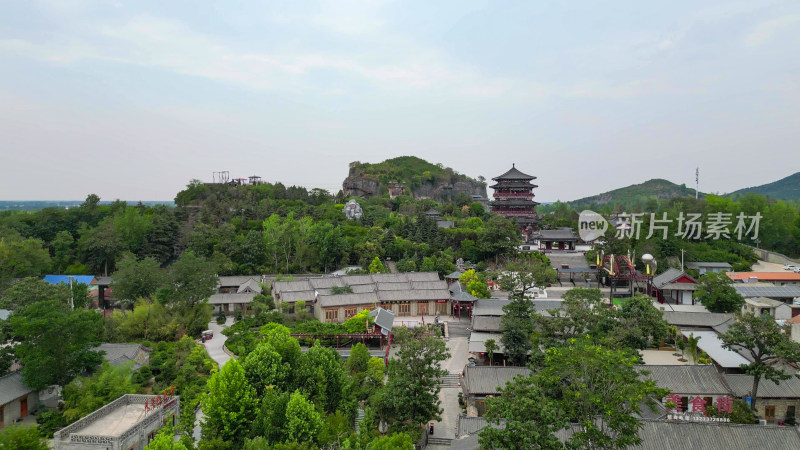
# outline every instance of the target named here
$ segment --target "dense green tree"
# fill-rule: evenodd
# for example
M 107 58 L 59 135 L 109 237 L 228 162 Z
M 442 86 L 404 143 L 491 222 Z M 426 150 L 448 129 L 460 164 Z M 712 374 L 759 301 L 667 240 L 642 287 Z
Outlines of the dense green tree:
M 132 311 L 125 311 L 115 310 L 110 320 L 115 326 L 114 330 L 116 339 L 111 339 L 125 342 L 141 340 L 162 341 L 173 340 L 178 333 L 179 322 L 168 309 L 158 302 L 147 299 L 138 299 Z
M 101 222 L 97 227 L 91 228 L 83 228 L 79 244 L 84 254 L 84 260 L 94 273 L 102 273 L 107 276 L 110 270 L 114 270 L 114 264 L 118 256 L 125 250 L 125 246 L 118 232 L 112 219 L 109 217 Z
M 251 436 L 251 426 L 256 413 L 257 401 L 255 391 L 246 378 L 244 369 L 235 359 L 231 359 L 217 372 L 208 379 L 208 394 L 202 399 L 203 411 L 206 419 L 202 422 L 202 435 L 204 440 L 210 440 L 218 438 L 235 446 L 240 446 L 246 437 Z
M 641 425 L 634 415 L 640 411 L 640 404 L 647 398 L 659 398 L 666 394 L 664 390 L 657 388 L 652 380 L 643 381 L 635 366 L 637 359 L 626 352 L 597 346 L 585 339 L 572 339 L 565 347 L 555 347 L 548 350 L 541 366 L 526 379 L 518 378 L 506 387 L 507 392 L 489 402 L 488 419 L 495 424 L 505 419 L 506 425 L 503 429 L 488 427 L 481 433 L 483 445 L 487 447 L 518 448 L 560 448 L 554 431 L 575 425 L 566 443 L 567 448 L 625 448 L 639 443 L 638 429 Z
M 286 408 L 286 416 L 287 418 L 286 431 L 288 441 L 295 442 L 313 442 L 322 426 L 322 419 L 312 403 L 307 400 L 300 392 L 296 391 L 291 395 Z
M 0 429 L 0 449 L 7 450 L 48 450 L 48 446 L 46 440 L 40 436 L 36 426 L 20 425 L 10 425 Z
M 28 306 L 37 302 L 53 300 L 65 305 L 69 304 L 71 294 L 68 285 L 62 283 L 58 284 L 53 284 L 37 278 L 29 277 L 15 282 L 5 291 L 0 299 L 0 308 L 14 310 Z
M 557 281 L 556 272 L 550 265 L 549 260 L 543 258 L 529 257 L 524 257 L 510 262 L 504 266 L 504 271 L 499 280 L 501 288 L 510 291 L 509 298 L 529 298 L 531 290 L 535 288 L 544 288 Z
M 379 437 L 368 444 L 367 450 L 413 450 L 415 447 L 412 439 L 407 433 L 398 433 L 387 436 Z
M 725 273 L 720 273 L 706 272 L 699 280 L 699 285 L 696 293 L 696 297 L 709 311 L 713 312 L 724 313 L 739 312 L 744 304 L 745 300 L 733 287 L 731 279 Z
M 100 368 L 93 375 L 86 377 L 78 377 L 64 387 L 62 395 L 64 400 L 63 414 L 70 423 L 87 415 L 125 394 L 139 393 L 141 388 L 132 381 L 132 362 L 118 366 L 113 366 L 104 361 Z
M 501 319 L 501 342 L 504 348 L 504 355 L 512 365 L 524 365 L 529 355 L 533 349 L 533 343 L 532 336 L 535 331 L 535 323 L 533 319 L 536 314 L 534 306 L 532 302 L 524 298 L 515 297 L 507 305 L 503 306 L 504 315 Z
M 270 344 L 261 341 L 244 359 L 242 365 L 250 385 L 254 387 L 258 395 L 263 394 L 268 386 L 276 386 L 285 388 L 292 371 L 291 367 L 283 362 L 279 353 L 274 350 Z
M 196 256 L 192 251 L 183 252 L 171 268 L 171 281 L 172 291 L 170 295 L 171 300 L 190 306 L 194 306 L 206 301 L 213 293 L 218 281 L 214 264 L 202 257 Z
M 181 442 L 175 442 L 175 431 L 173 427 L 169 426 L 162 427 L 152 440 L 146 445 L 145 450 L 190 450 Z
M 287 392 L 283 392 L 273 386 L 269 386 L 265 390 L 261 400 L 259 410 L 253 425 L 254 434 L 262 436 L 269 442 L 276 443 L 286 441 L 287 407 L 291 395 Z
M 490 360 L 490 365 L 493 365 L 493 359 L 494 355 L 499 349 L 498 345 L 494 339 L 487 339 L 484 344 L 487 356 Z
M 643 349 L 647 348 L 652 344 L 665 339 L 669 336 L 669 330 L 667 322 L 663 318 L 663 314 L 654 306 L 651 298 L 642 294 L 637 294 L 623 302 L 621 307 L 616 313 L 619 323 L 616 334 L 617 338 L 622 345 L 630 348 Z
M 740 351 L 749 355 L 752 362 L 742 367 L 747 374 L 753 376 L 753 384 L 750 394 L 751 400 L 751 406 L 754 410 L 756 402 L 760 380 L 763 378 L 778 383 L 782 380 L 788 379 L 791 375 L 784 372 L 779 365 L 773 364 L 778 360 L 789 362 L 800 361 L 800 344 L 791 340 L 789 334 L 783 332 L 772 317 L 767 315 L 763 316 L 747 313 L 737 316 L 737 321 L 724 332 L 718 336 L 723 343 L 723 347 L 735 351 Z
M 450 356 L 444 341 L 431 334 L 429 328 L 419 327 L 414 329 L 408 330 L 402 328 L 396 329 L 395 341 L 400 348 L 390 362 L 388 383 L 379 400 L 379 408 L 383 417 L 394 422 L 405 423 L 418 426 L 432 420 L 439 420 L 442 411 L 439 398 L 440 380 L 447 372 L 439 365 Z
M 497 215 L 493 215 L 485 224 L 483 232 L 479 236 L 478 241 L 486 259 L 493 258 L 497 263 L 500 256 L 509 256 L 514 254 L 522 241 L 520 233 L 516 224 L 501 216 Z
M 0 287 L 12 278 L 33 277 L 43 276 L 51 266 L 51 259 L 48 250 L 43 247 L 43 242 L 37 239 L 8 239 L 4 237 L 0 237 Z
M 459 278 L 459 282 L 464 290 L 475 297 L 486 299 L 491 298 L 491 292 L 489 291 L 485 276 L 480 273 L 476 273 L 475 269 L 470 269 L 461 274 Z
M 502 428 L 487 426 L 480 433 L 481 448 L 492 449 L 496 448 L 525 450 L 532 449 L 564 449 L 566 445 L 557 437 L 557 432 L 568 425 L 568 418 L 555 401 L 543 392 L 538 380 L 533 377 L 517 377 L 502 388 L 502 396 L 492 398 L 487 401 L 488 410 L 485 417 L 490 424 L 505 424 Z
M 175 248 L 179 233 L 179 224 L 172 211 L 163 206 L 155 207 L 155 213 L 152 218 L 152 225 L 149 229 L 146 235 L 139 254 L 142 257 L 150 257 L 155 259 L 161 264 L 166 263 L 172 259 L 175 253 Z
M 132 302 L 140 298 L 152 298 L 153 294 L 164 284 L 165 277 L 159 266 L 158 261 L 151 257 L 144 258 L 140 260 L 136 259 L 135 255 L 127 253 L 117 265 L 117 270 L 113 275 L 113 281 L 111 286 L 117 299 Z
M 78 374 L 96 367 L 101 361 L 100 355 L 91 349 L 98 344 L 103 325 L 101 315 L 93 311 L 76 310 L 72 312 L 67 305 L 54 300 L 34 303 L 15 313 L 10 319 L 14 336 L 20 343 L 14 348 L 23 366 L 21 371 L 26 384 L 35 389 L 41 389 L 54 384 L 64 386 Z
M 72 264 L 75 259 L 75 252 L 74 248 L 75 244 L 75 240 L 72 234 L 69 231 L 63 230 L 57 233 L 55 238 L 51 244 L 54 256 L 52 261 L 53 267 L 53 271 L 57 273 L 63 273 L 68 266 Z
M 386 269 L 382 261 L 376 256 L 371 262 L 369 265 L 369 272 L 372 273 L 385 273 Z
M 331 413 L 338 409 L 343 399 L 346 379 L 340 355 L 334 349 L 323 347 L 318 340 L 308 351 L 303 354 L 297 378 L 301 383 L 301 388 L 304 392 L 306 398 L 312 401 L 326 412 Z

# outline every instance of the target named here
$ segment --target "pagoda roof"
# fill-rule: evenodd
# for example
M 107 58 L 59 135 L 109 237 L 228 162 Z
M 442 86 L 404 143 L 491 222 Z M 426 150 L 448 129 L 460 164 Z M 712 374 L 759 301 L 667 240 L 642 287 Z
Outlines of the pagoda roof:
M 490 202 L 491 207 L 512 206 L 535 206 L 540 204 L 536 201 L 530 200 L 522 200 L 514 198 L 501 201 L 496 201 Z
M 537 178 L 534 176 L 528 175 L 516 169 L 514 164 L 512 164 L 512 168 L 505 173 L 492 179 L 496 181 L 503 180 L 532 180 Z
M 512 189 L 516 188 L 525 189 L 532 189 L 538 187 L 538 185 L 533 184 L 529 182 L 523 181 L 511 181 L 513 182 L 498 183 L 490 186 L 493 190 L 504 189 Z

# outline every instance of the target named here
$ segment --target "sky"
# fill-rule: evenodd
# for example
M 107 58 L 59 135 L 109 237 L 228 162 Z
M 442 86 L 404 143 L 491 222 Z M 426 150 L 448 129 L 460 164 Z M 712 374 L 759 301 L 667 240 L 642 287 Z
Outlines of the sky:
M 780 179 L 800 170 L 800 1 L 543 2 L 427 1 L 184 1 L 0 0 L 0 200 L 77 200 L 93 192 L 105 200 L 171 200 L 192 178 L 210 182 L 214 171 L 228 170 L 233 178 L 259 175 L 266 181 L 338 191 L 352 161 L 373 162 L 411 154 L 471 176 L 496 177 L 512 166 L 537 177 L 537 201 L 572 200 L 658 177 L 693 187 L 695 168 L 700 167 L 700 191 L 723 193 Z

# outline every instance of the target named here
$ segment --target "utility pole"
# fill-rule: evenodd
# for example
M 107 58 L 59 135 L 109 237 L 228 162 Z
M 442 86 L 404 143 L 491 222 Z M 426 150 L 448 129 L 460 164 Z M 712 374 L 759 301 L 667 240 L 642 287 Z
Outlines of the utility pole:
M 683 273 L 684 269 L 684 256 L 685 250 L 683 249 L 681 249 L 681 270 Z
M 73 276 L 71 275 L 69 276 L 70 294 L 70 305 L 72 310 L 74 310 L 74 299 L 73 280 Z
M 699 195 L 699 167 L 697 167 L 696 170 L 696 200 L 698 199 Z

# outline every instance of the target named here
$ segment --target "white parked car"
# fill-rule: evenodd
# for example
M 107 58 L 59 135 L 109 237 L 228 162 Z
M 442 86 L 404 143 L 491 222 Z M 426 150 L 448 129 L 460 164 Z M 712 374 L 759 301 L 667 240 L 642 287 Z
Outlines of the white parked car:
M 798 269 L 794 265 L 788 264 L 784 266 L 784 270 L 790 270 L 795 271 Z

